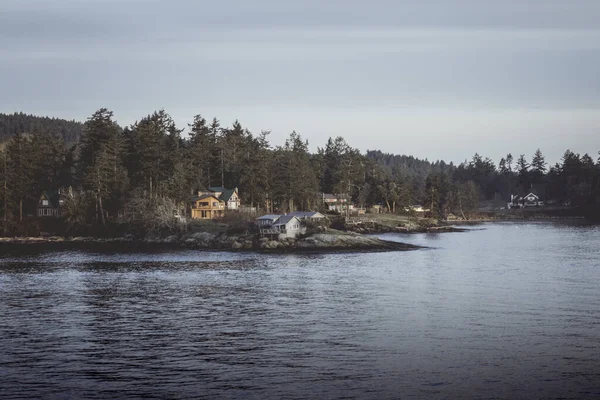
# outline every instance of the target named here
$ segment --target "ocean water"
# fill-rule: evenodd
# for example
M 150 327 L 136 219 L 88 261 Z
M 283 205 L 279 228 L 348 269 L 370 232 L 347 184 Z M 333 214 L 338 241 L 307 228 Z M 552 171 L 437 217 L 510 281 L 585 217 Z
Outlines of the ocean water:
M 198 251 L 152 252 L 36 251 L 34 247 L 0 253 L 0 399 L 237 398 L 325 399 L 498 398 L 600 398 L 600 227 L 580 224 L 537 222 L 474 225 L 469 232 L 413 235 L 388 234 L 380 237 L 422 245 L 430 248 L 406 252 L 303 255 L 272 255 Z

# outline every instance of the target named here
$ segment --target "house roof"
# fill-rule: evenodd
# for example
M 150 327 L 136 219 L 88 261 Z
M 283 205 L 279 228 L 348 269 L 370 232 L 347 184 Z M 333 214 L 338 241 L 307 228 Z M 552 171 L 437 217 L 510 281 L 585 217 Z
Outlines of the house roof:
M 278 225 L 285 225 L 287 224 L 294 219 L 298 220 L 298 222 L 300 222 L 297 217 L 296 217 L 292 215 L 283 215 L 276 221 L 275 222 L 273 225 L 277 226 Z
M 59 191 L 57 190 L 45 190 L 47 191 L 43 191 L 40 197 L 40 201 L 45 199 L 49 201 L 49 206 L 55 208 L 59 207 Z
M 220 193 L 222 194 L 218 197 L 222 200 L 226 202 L 231 198 L 233 194 L 237 192 L 238 188 L 229 189 L 222 187 L 210 187 L 209 186 L 208 191 L 216 193 Z
M 326 217 L 322 214 L 318 212 L 310 211 L 307 212 L 303 211 L 293 211 L 295 212 L 290 212 L 288 215 L 294 216 L 300 218 L 323 218 Z
M 220 198 L 221 199 L 226 202 L 230 200 L 233 195 L 237 190 L 237 188 L 233 189 L 225 189 L 223 190 L 221 195 Z
M 276 220 L 280 218 L 281 216 L 282 215 L 269 214 L 262 216 L 256 219 L 259 220 Z
M 215 195 L 203 194 L 205 195 L 197 196 L 193 196 L 191 197 L 191 201 L 196 202 L 194 201 L 202 200 L 208 198 L 213 198 L 216 200 L 221 201 L 223 200 L 218 199 Z
M 323 199 L 337 200 L 337 196 L 333 194 L 323 193 Z

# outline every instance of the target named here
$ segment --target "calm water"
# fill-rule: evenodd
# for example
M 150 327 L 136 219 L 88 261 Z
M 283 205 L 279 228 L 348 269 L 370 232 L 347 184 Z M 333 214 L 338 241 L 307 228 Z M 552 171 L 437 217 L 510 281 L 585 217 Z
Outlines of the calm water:
M 55 398 L 59 399 L 102 398 L 376 398 L 600 398 L 600 227 L 547 223 L 490 224 L 468 233 L 384 237 L 434 247 L 429 250 L 377 254 L 301 255 L 269 255 L 190 252 L 113 254 L 86 252 L 53 252 L 0 255 L 0 399 Z

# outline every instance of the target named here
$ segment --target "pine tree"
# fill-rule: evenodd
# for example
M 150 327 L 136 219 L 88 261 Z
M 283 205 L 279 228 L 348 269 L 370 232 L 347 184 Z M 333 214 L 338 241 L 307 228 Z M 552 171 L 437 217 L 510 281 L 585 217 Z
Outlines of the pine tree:
M 188 166 L 190 171 L 189 182 L 190 187 L 197 189 L 201 188 L 205 189 L 211 186 L 211 170 L 213 158 L 212 155 L 214 151 L 216 139 L 205 119 L 200 115 L 195 115 L 193 123 L 189 125 L 190 129 L 189 137 L 189 144 L 187 151 Z
M 23 205 L 26 198 L 31 192 L 33 181 L 32 161 L 31 157 L 32 153 L 31 143 L 30 139 L 19 133 L 13 136 L 6 146 L 6 172 L 8 201 L 7 208 L 10 209 L 11 203 L 18 208 L 18 219 L 20 223 L 23 221 Z
M 127 183 L 127 177 L 123 162 L 124 143 L 120 128 L 113 120 L 113 112 L 103 108 L 94 113 L 86 122 L 81 143 L 80 155 L 77 165 L 77 174 L 83 188 L 93 193 L 97 210 L 96 217 L 103 226 L 106 222 L 106 204 L 109 199 L 113 200 L 112 208 L 115 212 L 119 206 L 113 203 L 121 198 Z
M 163 194 L 165 190 L 164 186 L 173 171 L 174 157 L 173 151 L 178 142 L 178 131 L 175 127 L 172 119 L 163 109 L 144 118 L 132 126 L 132 132 L 130 138 L 130 175 L 133 179 L 134 186 L 140 188 L 144 187 L 148 190 L 150 198 Z

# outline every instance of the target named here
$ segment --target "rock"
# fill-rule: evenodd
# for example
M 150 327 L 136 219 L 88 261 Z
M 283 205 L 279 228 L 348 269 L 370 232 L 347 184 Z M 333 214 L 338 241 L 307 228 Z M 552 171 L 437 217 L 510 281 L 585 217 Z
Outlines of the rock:
M 237 241 L 234 241 L 231 246 L 232 249 L 240 249 L 244 246 L 242 244 Z
M 189 239 L 184 240 L 184 244 L 189 247 L 194 247 L 198 245 L 198 244 L 197 240 L 192 238 L 187 238 Z
M 282 243 L 278 241 L 270 241 L 266 244 L 266 248 L 271 249 L 275 249 L 281 247 L 282 247 Z
M 172 244 L 177 243 L 178 241 L 178 237 L 174 235 L 170 235 L 172 236 L 169 236 L 163 240 L 163 243 Z

